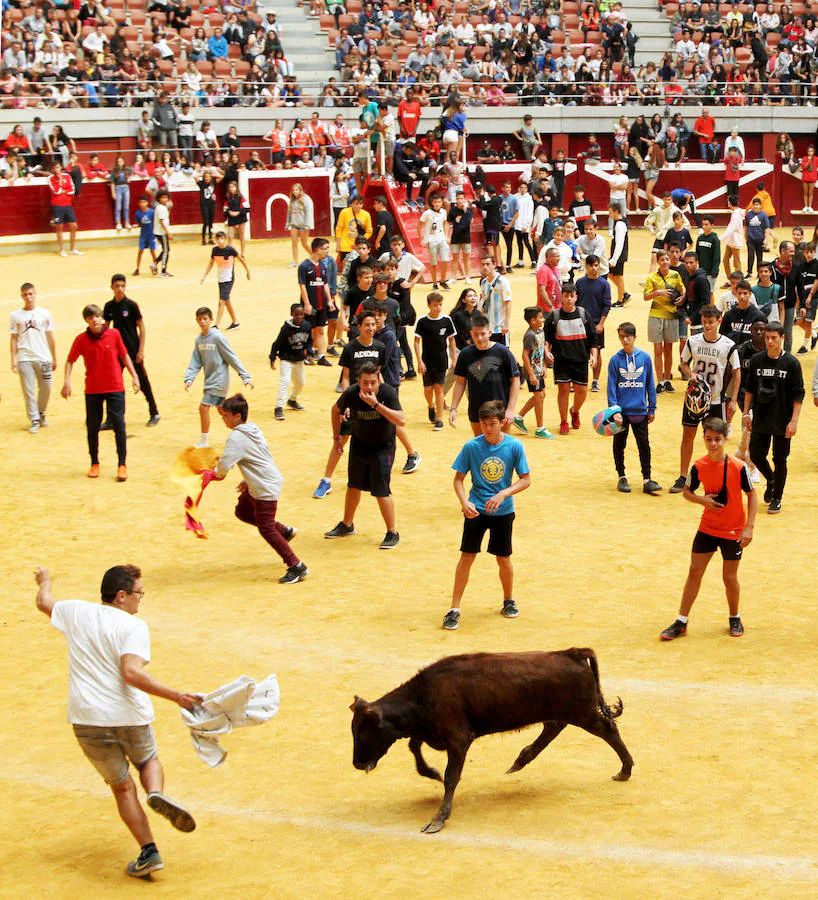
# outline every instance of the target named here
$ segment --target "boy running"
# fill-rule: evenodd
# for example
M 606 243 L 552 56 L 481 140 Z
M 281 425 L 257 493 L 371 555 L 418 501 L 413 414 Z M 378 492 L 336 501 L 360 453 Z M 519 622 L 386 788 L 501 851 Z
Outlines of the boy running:
M 296 303 L 290 306 L 290 317 L 282 326 L 278 335 L 271 348 L 269 356 L 271 370 L 275 370 L 276 359 L 280 358 L 281 372 L 274 414 L 276 420 L 284 421 L 284 403 L 293 410 L 300 411 L 306 408 L 297 400 L 305 385 L 305 367 L 312 345 L 311 328 L 305 320 L 304 304 Z
M 690 611 L 699 591 L 704 574 L 715 551 L 720 550 L 723 561 L 723 577 L 729 609 L 729 635 L 738 637 L 745 633 L 739 614 L 740 589 L 737 574 L 743 550 L 751 543 L 758 501 L 746 464 L 727 454 L 725 447 L 730 426 L 720 418 L 711 417 L 704 420 L 703 433 L 707 455 L 696 461 L 692 467 L 683 489 L 685 499 L 704 507 L 699 529 L 693 541 L 690 566 L 677 619 L 659 635 L 662 641 L 669 641 L 685 635 Z M 747 494 L 747 510 L 745 514 L 741 491 Z M 700 484 L 704 490 L 704 497 L 695 493 Z
M 245 385 L 253 389 L 253 385 L 250 374 L 246 371 L 225 337 L 214 324 L 212 312 L 208 307 L 200 307 L 196 312 L 196 318 L 201 333 L 196 338 L 191 360 L 184 377 L 184 389 L 188 392 L 199 371 L 204 369 L 204 387 L 202 399 L 199 407 L 201 428 L 201 437 L 195 448 L 209 447 L 210 411 L 212 407 L 221 407 L 224 403 L 229 387 L 229 372 L 230 366 L 235 370 Z
M 420 317 L 415 324 L 415 354 L 418 360 L 418 368 L 423 380 L 424 395 L 427 403 L 429 421 L 433 423 L 434 431 L 443 430 L 444 386 L 449 360 L 453 366 L 458 356 L 455 341 L 456 330 L 450 316 L 442 314 L 443 297 L 440 293 L 433 291 L 427 296 L 428 314 Z
M 481 548 L 484 535 L 489 532 L 488 552 L 497 559 L 503 594 L 502 615 L 507 618 L 517 618 L 519 610 L 513 598 L 512 531 L 515 517 L 513 495 L 530 487 L 531 479 L 523 445 L 519 440 L 503 433 L 505 410 L 503 403 L 495 400 L 482 404 L 479 410 L 480 434 L 465 444 L 451 467 L 455 470 L 454 489 L 462 508 L 464 519 L 460 559 L 456 568 L 451 607 L 444 617 L 443 629 L 454 630 L 459 626 L 461 602 L 472 566 Z M 467 474 L 471 475 L 472 484 L 467 498 L 464 482 Z M 511 482 L 515 470 L 519 479 Z
M 654 382 L 652 361 L 648 353 L 635 347 L 636 329 L 632 323 L 626 322 L 618 327 L 618 334 L 622 347 L 609 361 L 608 371 L 607 397 L 609 406 L 620 406 L 623 412 L 614 415 L 614 421 L 623 428 L 613 436 L 613 457 L 618 476 L 617 491 L 624 493 L 632 492 L 626 476 L 624 454 L 630 429 L 632 429 L 638 450 L 643 479 L 643 493 L 656 494 L 662 490 L 661 486 L 651 478 L 651 452 L 648 430 L 655 417 L 657 395 Z
M 233 466 L 238 465 L 243 479 L 238 488 L 239 497 L 235 511 L 236 518 L 244 522 L 256 526 L 260 534 L 282 559 L 287 566 L 287 572 L 277 580 L 283 585 L 301 582 L 309 573 L 307 566 L 293 552 L 289 543 L 296 534 L 294 527 L 284 525 L 276 519 L 278 502 L 283 484 L 283 478 L 275 463 L 263 434 L 256 424 L 247 421 L 249 404 L 240 392 L 226 399 L 218 410 L 223 422 L 230 432 L 215 470 L 215 478 L 222 481 Z
M 232 330 L 240 327 L 230 298 L 234 283 L 235 260 L 239 260 L 246 272 L 247 280 L 250 280 L 250 273 L 244 257 L 238 253 L 233 246 L 227 244 L 227 236 L 222 230 L 215 234 L 216 245 L 211 251 L 211 259 L 199 283 L 204 283 L 215 263 L 217 267 L 217 278 L 219 293 L 219 300 L 215 325 L 217 329 L 226 308 L 231 320 L 227 330 Z
M 545 350 L 544 327 L 544 312 L 539 306 L 526 308 L 523 313 L 528 326 L 523 341 L 523 368 L 531 396 L 514 417 L 514 425 L 525 434 L 529 433 L 524 421 L 525 415 L 533 408 L 535 412 L 536 428 L 535 437 L 547 439 L 556 437 L 543 424 L 543 408 L 545 392 L 545 377 L 544 356 Z

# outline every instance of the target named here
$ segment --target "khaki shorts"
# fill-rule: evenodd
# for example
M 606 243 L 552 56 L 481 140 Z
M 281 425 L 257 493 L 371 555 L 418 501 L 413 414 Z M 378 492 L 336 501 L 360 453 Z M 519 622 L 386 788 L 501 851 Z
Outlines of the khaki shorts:
M 436 265 L 440 262 L 448 262 L 451 258 L 450 248 L 447 242 L 443 241 L 437 241 L 427 244 L 430 265 Z
M 678 342 L 679 338 L 679 319 L 665 319 L 653 316 L 649 316 L 648 321 L 648 341 L 653 344 L 672 343 Z
M 74 725 L 73 729 L 78 742 L 84 753 L 108 785 L 115 785 L 125 780 L 129 774 L 129 760 L 139 770 L 149 761 L 158 755 L 152 725 L 109 727 L 82 725 Z
M 471 252 L 471 243 L 461 244 L 454 244 L 454 243 L 450 245 L 451 253 L 455 256 L 462 252 L 469 256 L 470 256 Z

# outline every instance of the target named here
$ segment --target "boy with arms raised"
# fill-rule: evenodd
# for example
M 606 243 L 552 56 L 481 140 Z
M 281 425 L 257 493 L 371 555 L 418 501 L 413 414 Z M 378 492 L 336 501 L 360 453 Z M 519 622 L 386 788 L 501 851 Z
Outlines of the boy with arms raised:
M 743 550 L 752 540 L 758 501 L 746 464 L 725 452 L 729 425 L 720 418 L 711 417 L 704 420 L 703 433 L 707 455 L 696 461 L 692 467 L 683 489 L 684 498 L 705 508 L 693 543 L 690 568 L 684 587 L 678 617 L 660 636 L 661 640 L 669 641 L 686 634 L 689 614 L 700 588 L 702 579 L 713 554 L 719 549 L 723 560 L 723 577 L 729 609 L 729 635 L 737 637 L 743 635 L 744 629 L 739 613 L 740 588 L 737 573 Z M 748 495 L 746 514 L 741 491 Z M 704 496 L 695 493 L 700 484 L 704 490 Z
M 515 515 L 513 495 L 530 487 L 531 479 L 524 450 L 520 441 L 503 433 L 505 409 L 501 401 L 490 401 L 481 405 L 479 411 L 480 434 L 465 444 L 452 466 L 455 472 L 454 489 L 463 510 L 464 520 L 460 560 L 456 568 L 451 607 L 444 617 L 443 628 L 451 631 L 459 626 L 461 602 L 473 563 L 481 549 L 483 537 L 489 531 L 488 552 L 496 557 L 504 596 L 502 614 L 507 618 L 518 617 L 519 610 L 513 598 L 512 532 Z M 472 484 L 467 498 L 464 481 L 467 474 L 471 474 Z M 511 482 L 515 470 L 519 479 Z

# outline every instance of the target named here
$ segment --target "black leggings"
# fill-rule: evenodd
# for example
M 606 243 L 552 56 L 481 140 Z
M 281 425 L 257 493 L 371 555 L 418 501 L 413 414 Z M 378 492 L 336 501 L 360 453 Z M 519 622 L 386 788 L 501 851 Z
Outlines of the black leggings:
M 125 396 L 124 391 L 98 394 L 85 394 L 87 439 L 91 463 L 95 465 L 99 464 L 99 433 L 103 418 L 103 406 L 107 404 L 107 418 L 113 424 L 118 461 L 118 465 L 126 465 L 126 429 L 124 416 L 125 412 Z
M 140 387 L 140 391 L 145 398 L 149 408 L 149 415 L 153 417 L 159 414 L 148 376 L 143 363 L 138 363 L 134 360 L 132 360 L 136 372 L 139 379 Z
M 783 435 L 760 434 L 753 431 L 750 438 L 749 447 L 751 461 L 757 468 L 772 489 L 773 498 L 778 500 L 782 498 L 787 476 L 787 458 L 790 452 L 791 440 Z M 767 457 L 772 442 L 774 470 L 770 464 Z
M 632 428 L 639 455 L 643 479 L 649 479 L 651 474 L 651 452 L 648 431 L 648 419 L 646 415 L 640 422 L 633 422 L 623 412 L 622 416 L 623 424 L 622 430 L 613 436 L 613 456 L 617 474 L 622 478 L 625 474 L 624 453 L 627 442 L 629 429 Z
M 756 270 L 757 270 L 762 261 L 762 254 L 763 241 L 752 240 L 748 239 L 747 244 L 748 260 L 747 271 L 748 275 L 752 273 L 753 269 L 753 260 L 756 259 Z
M 158 267 L 160 267 L 162 272 L 167 272 L 170 249 L 170 244 L 167 235 L 156 235 L 156 239 L 160 246 L 161 251 L 156 261 Z
M 527 231 L 516 230 L 516 234 L 519 262 L 523 262 L 523 248 L 526 248 L 531 259 L 532 264 L 536 263 L 536 257 L 530 241 L 530 237 Z
M 506 266 L 507 268 L 511 266 L 511 262 L 515 231 L 514 232 L 513 225 L 508 231 L 504 230 L 501 232 L 506 246 Z
M 215 218 L 216 206 L 215 201 L 207 201 L 200 204 L 200 208 L 202 216 L 202 240 L 208 239 L 212 240 L 213 225 Z

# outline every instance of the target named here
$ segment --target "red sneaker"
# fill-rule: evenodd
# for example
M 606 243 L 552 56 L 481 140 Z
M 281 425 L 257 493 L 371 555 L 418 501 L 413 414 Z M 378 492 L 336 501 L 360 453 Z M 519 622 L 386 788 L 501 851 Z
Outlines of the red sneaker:
M 559 432 L 560 435 L 566 435 L 570 433 L 570 429 L 567 421 L 562 421 L 560 425 Z
M 570 408 L 571 423 L 571 427 L 576 430 L 580 428 L 580 423 L 581 425 L 579 414 L 574 408 Z
M 92 464 L 87 474 L 87 478 L 98 478 L 100 474 L 100 464 Z

